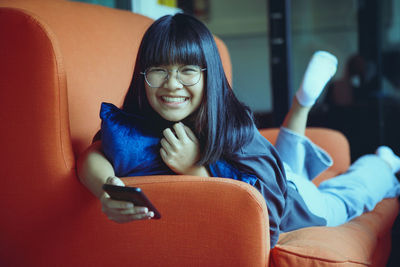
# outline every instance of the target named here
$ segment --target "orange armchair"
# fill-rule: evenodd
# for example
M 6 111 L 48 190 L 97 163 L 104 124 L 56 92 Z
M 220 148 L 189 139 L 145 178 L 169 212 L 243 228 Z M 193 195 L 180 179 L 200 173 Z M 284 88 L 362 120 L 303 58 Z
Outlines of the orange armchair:
M 389 199 L 382 201 L 375 210 L 339 227 L 312 227 L 282 234 L 276 247 L 271 250 L 269 246 L 268 216 L 265 202 L 260 193 L 248 184 L 229 179 L 182 176 L 162 176 L 123 178 L 128 185 L 141 186 L 162 213 L 164 218 L 120 225 L 110 221 L 102 214 L 99 201 L 78 181 L 75 168 L 76 157 L 89 145 L 100 124 L 99 114 L 100 103 L 104 101 L 121 104 L 131 79 L 137 49 L 142 35 L 152 21 L 145 17 L 125 11 L 115 10 L 99 6 L 61 0 L 0 0 L 0 132 L 2 192 L 0 196 L 0 208 L 2 215 L 0 222 L 0 266 L 253 266 L 384 266 L 390 251 L 390 231 L 399 208 L 397 200 Z M 346 170 L 350 162 L 348 142 L 340 133 L 326 129 L 309 129 L 307 135 L 333 155 L 336 164 L 320 176 L 319 181 Z M 227 77 L 231 78 L 229 55 L 223 43 L 217 39 Z M 273 143 L 276 136 L 276 129 L 260 131 Z

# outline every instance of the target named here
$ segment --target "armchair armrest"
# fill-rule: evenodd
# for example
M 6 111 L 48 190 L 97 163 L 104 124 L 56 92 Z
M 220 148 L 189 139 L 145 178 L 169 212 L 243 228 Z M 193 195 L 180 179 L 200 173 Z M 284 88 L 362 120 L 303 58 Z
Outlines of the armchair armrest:
M 229 179 L 219 178 L 204 178 L 189 176 L 149 176 L 146 177 L 122 178 L 127 186 L 133 186 L 141 188 L 161 213 L 163 217 L 159 220 L 143 221 L 137 222 L 135 228 L 138 230 L 131 234 L 135 248 L 131 252 L 132 265 L 139 266 L 190 266 L 194 263 L 204 266 L 267 266 L 269 254 L 269 230 L 268 214 L 264 198 L 256 189 L 245 183 Z M 173 250 L 174 256 L 170 257 Z

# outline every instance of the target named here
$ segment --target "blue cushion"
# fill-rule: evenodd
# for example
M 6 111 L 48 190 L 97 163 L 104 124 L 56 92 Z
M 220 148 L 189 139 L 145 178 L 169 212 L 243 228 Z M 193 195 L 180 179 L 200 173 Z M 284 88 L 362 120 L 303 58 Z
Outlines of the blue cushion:
M 143 118 L 137 115 L 127 113 L 110 103 L 102 103 L 101 107 L 100 116 L 102 120 L 101 127 L 101 132 L 102 148 L 105 155 L 112 164 L 114 168 L 117 177 L 138 176 L 164 174 L 173 174 L 172 170 L 169 169 L 162 160 L 160 154 L 160 143 L 161 137 L 156 135 L 151 128 L 150 122 Z

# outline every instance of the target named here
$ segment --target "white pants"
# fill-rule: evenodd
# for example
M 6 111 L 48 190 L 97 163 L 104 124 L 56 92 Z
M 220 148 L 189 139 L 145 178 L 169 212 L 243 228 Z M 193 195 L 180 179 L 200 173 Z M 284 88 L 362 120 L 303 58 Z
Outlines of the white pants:
M 344 223 L 365 212 L 370 211 L 384 198 L 398 197 L 400 194 L 400 184 L 388 164 L 376 155 L 367 155 L 362 157 L 352 164 L 347 172 L 323 182 L 317 187 L 311 182 L 317 175 L 332 165 L 332 158 L 323 150 L 310 141 L 307 137 L 295 133 L 285 128 L 281 128 L 275 147 L 280 155 L 285 167 L 286 174 L 289 185 L 293 186 L 300 194 L 311 212 L 320 217 L 325 218 L 327 222 L 327 226 L 336 226 Z

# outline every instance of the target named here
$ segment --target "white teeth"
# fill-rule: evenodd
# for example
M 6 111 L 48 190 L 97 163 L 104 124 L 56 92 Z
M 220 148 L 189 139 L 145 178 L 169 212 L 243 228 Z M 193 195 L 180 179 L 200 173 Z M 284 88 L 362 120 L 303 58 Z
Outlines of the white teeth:
M 179 102 L 183 102 L 188 98 L 184 97 L 176 97 L 162 96 L 162 99 L 166 102 L 170 102 L 174 103 Z

